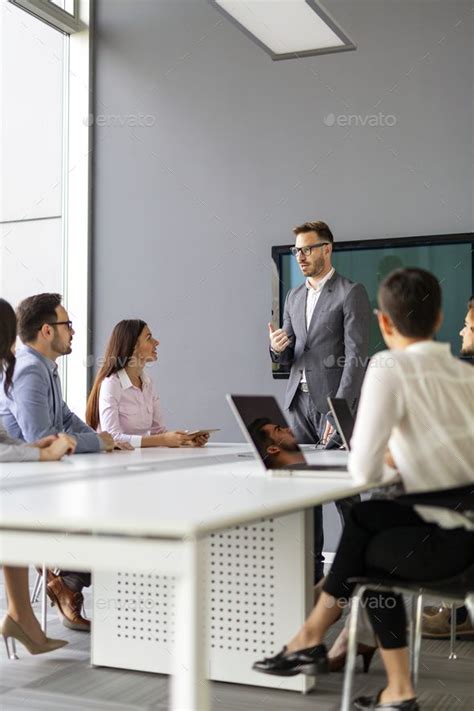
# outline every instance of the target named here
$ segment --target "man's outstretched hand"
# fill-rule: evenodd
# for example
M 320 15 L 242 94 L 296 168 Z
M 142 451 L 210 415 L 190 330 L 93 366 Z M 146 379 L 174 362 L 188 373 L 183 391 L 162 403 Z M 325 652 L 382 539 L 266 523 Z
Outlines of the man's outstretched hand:
M 270 323 L 268 324 L 269 330 L 269 335 L 271 348 L 274 352 L 279 353 L 283 352 L 290 344 L 290 339 L 287 333 L 282 329 L 274 329 L 273 325 Z

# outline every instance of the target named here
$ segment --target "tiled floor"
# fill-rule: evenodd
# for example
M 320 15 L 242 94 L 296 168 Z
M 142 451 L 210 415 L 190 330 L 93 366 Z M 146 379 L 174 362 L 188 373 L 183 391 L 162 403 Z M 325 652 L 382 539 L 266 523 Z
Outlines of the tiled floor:
M 8 661 L 3 648 L 0 660 L 0 707 L 2 711 L 25 709 L 36 711 L 159 711 L 167 709 L 168 680 L 166 676 L 89 667 L 89 636 L 65 629 L 58 620 L 54 611 L 50 609 L 48 634 L 69 640 L 69 646 L 47 656 L 32 657 L 19 645 L 20 661 Z M 450 662 L 447 658 L 448 642 L 423 642 L 419 700 L 423 711 L 474 711 L 474 642 L 457 642 L 458 660 Z M 342 674 L 333 674 L 318 680 L 317 688 L 306 696 L 296 693 L 213 682 L 211 688 L 213 711 L 314 711 L 339 711 Z M 380 661 L 377 656 L 369 675 L 356 674 L 356 691 L 375 691 L 383 686 L 384 678 Z

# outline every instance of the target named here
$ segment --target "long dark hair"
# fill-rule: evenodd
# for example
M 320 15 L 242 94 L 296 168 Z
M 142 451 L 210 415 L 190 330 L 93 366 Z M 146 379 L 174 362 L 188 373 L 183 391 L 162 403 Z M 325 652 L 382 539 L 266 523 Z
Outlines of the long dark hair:
M 139 319 L 128 319 L 118 322 L 113 330 L 107 346 L 104 358 L 104 362 L 97 375 L 87 402 L 86 413 L 86 421 L 89 426 L 96 430 L 99 424 L 99 400 L 100 388 L 103 380 L 126 367 L 132 356 L 138 339 L 147 323 Z
M 15 364 L 15 356 L 11 349 L 15 341 L 17 332 L 17 321 L 15 313 L 11 305 L 5 300 L 0 297 L 0 371 L 3 376 L 3 386 L 5 394 L 8 397 L 11 388 Z

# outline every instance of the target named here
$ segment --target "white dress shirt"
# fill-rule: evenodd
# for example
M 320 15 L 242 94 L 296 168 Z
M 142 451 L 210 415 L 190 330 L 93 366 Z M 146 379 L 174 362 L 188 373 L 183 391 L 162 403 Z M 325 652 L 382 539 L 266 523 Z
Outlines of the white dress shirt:
M 308 278 L 305 283 L 307 288 L 306 309 L 306 329 L 308 331 L 313 314 L 315 308 L 321 294 L 323 288 L 327 281 L 332 277 L 335 272 L 334 266 L 327 275 L 318 282 L 316 287 L 312 286 Z M 301 383 L 306 383 L 306 374 L 304 369 L 302 372 Z
M 428 340 L 415 343 L 402 350 L 381 351 L 371 359 L 363 385 L 349 458 L 349 470 L 356 483 L 369 483 L 386 481 L 395 475 L 394 470 L 384 465 L 384 456 L 388 446 L 391 452 L 406 492 L 437 490 L 474 483 L 474 367 L 452 356 L 449 345 Z M 419 514 L 426 520 L 447 528 L 462 526 L 472 528 L 467 518 L 457 513 L 438 508 L 416 507 Z

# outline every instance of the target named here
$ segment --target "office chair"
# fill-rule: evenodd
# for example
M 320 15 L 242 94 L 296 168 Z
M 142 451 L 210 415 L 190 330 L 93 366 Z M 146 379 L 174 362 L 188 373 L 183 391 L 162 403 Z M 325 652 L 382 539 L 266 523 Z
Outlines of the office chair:
M 463 572 L 450 578 L 438 581 L 420 582 L 407 581 L 400 578 L 386 577 L 355 578 L 348 581 L 357 585 L 352 598 L 348 640 L 348 649 L 346 661 L 341 711 L 351 711 L 353 680 L 356 658 L 358 616 L 363 596 L 368 589 L 386 592 L 399 593 L 410 597 L 412 606 L 410 628 L 410 664 L 413 682 L 415 689 L 418 680 L 421 645 L 421 636 L 423 601 L 424 594 L 451 603 L 451 635 L 449 659 L 455 659 L 454 646 L 456 623 L 455 606 L 460 603 L 466 606 L 472 620 L 474 620 L 474 560 Z M 405 505 L 433 506 L 452 510 L 461 513 L 474 522 L 474 484 L 445 490 L 408 494 L 397 497 L 396 501 Z

